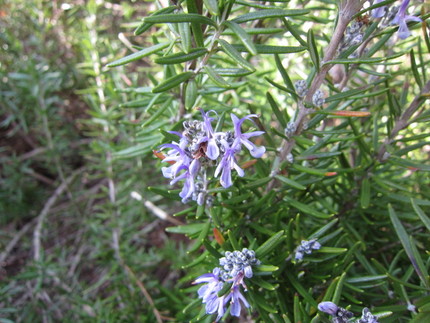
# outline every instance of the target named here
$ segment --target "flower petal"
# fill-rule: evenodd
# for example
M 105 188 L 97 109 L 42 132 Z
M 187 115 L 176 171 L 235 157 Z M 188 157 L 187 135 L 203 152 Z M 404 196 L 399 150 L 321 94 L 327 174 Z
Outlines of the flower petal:
M 404 39 L 408 38 L 411 34 L 411 33 L 408 28 L 406 22 L 403 20 L 399 22 L 398 37 L 403 40 Z
M 228 164 L 222 168 L 222 172 L 220 180 L 221 185 L 225 188 L 232 186 L 231 174 L 231 170 Z
M 264 131 L 252 131 L 254 132 L 245 133 L 241 135 L 247 139 L 251 137 L 258 136 L 259 136 L 265 133 Z
M 206 152 L 206 156 L 212 160 L 213 160 L 217 159 L 220 153 L 218 146 L 214 138 L 213 138 L 208 141 L 208 143 Z
M 266 148 L 263 146 L 259 147 L 255 146 L 256 147 L 252 150 L 250 152 L 253 157 L 258 158 L 262 157 L 266 151 Z

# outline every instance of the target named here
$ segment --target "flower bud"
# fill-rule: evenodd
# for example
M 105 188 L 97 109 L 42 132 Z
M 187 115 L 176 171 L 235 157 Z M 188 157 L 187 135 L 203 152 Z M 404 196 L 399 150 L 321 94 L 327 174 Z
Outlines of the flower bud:
M 338 310 L 338 306 L 332 302 L 326 301 L 327 302 L 322 302 L 318 304 L 318 308 L 319 310 L 328 314 L 332 316 L 335 316 Z

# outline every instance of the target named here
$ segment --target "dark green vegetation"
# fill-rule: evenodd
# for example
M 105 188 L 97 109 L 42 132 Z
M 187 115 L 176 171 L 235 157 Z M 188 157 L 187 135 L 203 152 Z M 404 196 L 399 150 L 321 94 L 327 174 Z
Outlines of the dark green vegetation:
M 347 58 L 357 47 L 326 56 L 330 46 L 339 45 L 333 32 L 338 11 L 335 1 L 176 1 L 158 11 L 153 1 L 81 1 L 5 0 L 0 9 L 2 52 L 0 59 L 0 149 L 1 171 L 0 194 L 0 322 L 154 322 L 160 320 L 211 322 L 215 317 L 207 316 L 191 282 L 217 265 L 222 251 L 253 248 L 263 265 L 249 281 L 246 296 L 253 308 L 242 317 L 265 322 L 293 322 L 328 321 L 315 307 L 322 301 L 333 301 L 357 314 L 366 306 L 374 313 L 391 313 L 380 322 L 425 322 L 430 316 L 429 248 L 430 244 L 429 86 L 430 43 L 424 32 L 428 25 L 410 23 L 414 35 L 403 41 L 396 40 L 396 27 L 379 29 L 373 20 L 363 30 L 368 49 L 357 58 Z M 255 126 L 267 132 L 257 144 L 267 146 L 266 155 L 247 169 L 245 178 L 234 177 L 234 186 L 224 191 L 214 179 L 209 188 L 215 200 L 212 208 L 180 204 L 179 186 L 169 187 L 151 150 L 172 140 L 169 130 L 181 131 L 184 118 L 202 119 L 195 107 L 217 110 L 220 128 L 231 128 L 230 111 L 241 117 L 254 112 L 261 116 Z M 311 98 L 301 101 L 292 84 L 301 79 L 306 79 L 312 93 L 321 87 L 327 102 L 320 108 L 312 107 Z M 301 240 L 316 238 L 324 247 L 298 263 L 291 261 Z M 294 120 L 296 127 L 285 135 L 284 129 Z M 348 25 L 349 18 L 337 19 L 338 26 Z M 242 154 L 240 164 L 252 158 L 247 154 Z M 330 62 L 338 64 L 326 75 Z

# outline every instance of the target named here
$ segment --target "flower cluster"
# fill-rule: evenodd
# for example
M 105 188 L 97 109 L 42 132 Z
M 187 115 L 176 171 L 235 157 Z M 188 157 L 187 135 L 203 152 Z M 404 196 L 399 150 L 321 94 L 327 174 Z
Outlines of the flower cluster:
M 313 250 L 317 250 L 321 248 L 321 244 L 316 240 L 318 239 L 312 239 L 308 241 L 302 240 L 300 245 L 296 248 L 295 253 L 295 260 L 300 262 L 303 258 L 304 254 L 311 254 Z
M 389 10 L 384 6 L 373 9 L 371 14 L 375 18 L 384 18 L 384 25 L 390 24 L 399 26 L 398 32 L 398 36 L 400 39 L 404 39 L 408 38 L 411 34 L 406 24 L 411 21 L 417 22 L 421 22 L 421 19 L 415 16 L 407 15 L 407 10 L 410 0 L 402 0 L 400 7 L 394 6 Z M 382 0 L 376 0 L 375 4 L 382 2 Z
M 183 188 L 179 195 L 184 203 L 194 199 L 200 205 L 208 202 L 209 197 L 207 194 L 207 171 L 212 166 L 216 166 L 214 173 L 214 178 L 220 175 L 220 183 L 225 188 L 232 186 L 231 172 L 234 168 L 240 177 L 245 175 L 243 169 L 238 165 L 236 157 L 243 147 L 249 150 L 252 156 L 259 159 L 266 151 L 264 146 L 258 147 L 249 140 L 252 137 L 258 136 L 264 133 L 263 131 L 257 131 L 246 133 L 242 133 L 241 126 L 245 121 L 258 116 L 254 114 L 248 115 L 240 119 L 232 113 L 231 117 L 234 128 L 233 131 L 221 132 L 215 132 L 212 126 L 213 118 L 209 116 L 210 113 L 217 114 L 213 111 L 205 112 L 201 110 L 203 121 L 186 121 L 183 123 L 184 129 L 183 133 L 171 131 L 171 133 L 179 137 L 179 142 L 174 142 L 160 146 L 161 149 L 170 149 L 167 153 L 163 161 L 171 164 L 170 166 L 162 168 L 163 176 L 171 179 L 170 185 L 173 185 L 179 181 L 184 180 Z
M 341 42 L 339 47 L 338 52 L 341 53 L 345 51 L 351 47 L 354 46 L 361 44 L 363 42 L 363 38 L 364 34 L 362 30 L 364 25 L 364 23 L 360 21 L 353 21 L 347 28 L 344 36 Z M 357 52 L 355 52 L 350 55 L 351 59 L 357 56 Z
M 362 311 L 362 317 L 356 322 L 359 323 L 378 323 L 377 317 L 371 313 L 369 309 L 365 307 Z
M 331 302 L 322 302 L 318 304 L 318 308 L 319 310 L 332 316 L 332 322 L 335 323 L 346 323 L 355 315 L 342 307 L 338 307 L 335 303 Z
M 338 307 L 334 302 L 325 301 L 327 302 L 322 302 L 317 305 L 319 310 L 332 316 L 332 323 L 345 323 L 352 322 L 351 320 L 354 314 L 347 310 L 341 307 Z M 378 323 L 377 317 L 371 313 L 369 309 L 365 307 L 362 311 L 362 315 L 361 318 L 354 321 L 353 322 L 357 323 Z
M 195 280 L 194 284 L 205 284 L 198 289 L 198 296 L 202 299 L 202 303 L 205 304 L 205 309 L 207 314 L 212 314 L 217 313 L 217 317 L 216 321 L 220 320 L 225 313 L 228 304 L 231 304 L 231 315 L 239 318 L 241 310 L 241 303 L 247 308 L 251 307 L 240 290 L 240 286 L 247 290 L 246 286 L 243 280 L 245 277 L 250 279 L 253 275 L 252 266 L 260 265 L 260 261 L 255 258 L 255 252 L 245 248 L 240 251 L 226 252 L 224 257 L 220 258 L 219 263 L 222 268 L 217 267 L 210 273 L 202 275 Z M 224 295 L 217 294 L 224 288 L 225 284 L 232 285 Z

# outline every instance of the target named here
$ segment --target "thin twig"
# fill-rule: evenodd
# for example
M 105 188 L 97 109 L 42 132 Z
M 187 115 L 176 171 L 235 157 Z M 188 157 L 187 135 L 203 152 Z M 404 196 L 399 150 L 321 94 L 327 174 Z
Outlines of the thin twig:
M 335 65 L 331 64 L 324 64 L 325 63 L 334 59 L 345 31 L 353 16 L 359 11 L 363 4 L 362 1 L 352 0 L 341 2 L 340 6 L 338 23 L 331 38 L 331 40 L 327 47 L 322 63 L 325 65 L 323 65 L 312 81 L 304 101 L 311 101 L 314 94 L 320 87 L 330 69 Z M 291 152 L 296 143 L 295 139 L 291 138 L 288 140 L 283 140 L 279 153 L 274 162 L 271 174 L 272 179 L 268 184 L 266 188 L 266 192 L 270 191 L 274 187 L 275 181 L 274 177 L 279 173 L 279 168 L 281 164 Z M 308 115 L 315 110 L 306 108 L 302 102 L 299 102 L 298 107 L 298 112 L 297 117 L 294 122 L 294 126 L 295 130 L 292 136 L 296 136 L 302 133 L 304 123 Z
M 162 323 L 163 321 L 161 315 L 157 309 L 156 308 L 153 300 L 151 296 L 146 289 L 142 282 L 138 279 L 133 271 L 125 264 L 123 264 L 123 266 L 126 270 L 129 275 L 133 278 L 140 289 L 142 293 L 152 308 L 154 314 L 158 323 Z
M 67 188 L 70 183 L 74 180 L 76 176 L 82 172 L 86 168 L 82 167 L 73 173 L 55 190 L 53 194 L 48 200 L 45 204 L 41 212 L 37 218 L 37 222 L 35 230 L 33 236 L 34 260 L 39 261 L 40 260 L 41 238 L 41 232 L 44 221 L 50 210 L 57 200 L 61 195 Z
M 0 266 L 7 258 L 10 253 L 21 239 L 30 229 L 34 224 L 37 218 L 34 218 L 34 219 L 26 224 L 16 233 L 15 233 L 13 238 L 8 244 L 4 250 L 0 255 Z
M 377 158 L 380 162 L 384 162 L 388 158 L 386 152 L 387 154 L 387 148 L 393 141 L 400 131 L 405 128 L 411 123 L 411 119 L 414 114 L 419 108 L 423 102 L 427 99 L 424 95 L 430 93 L 430 81 L 425 84 L 420 93 L 416 96 L 409 106 L 404 112 L 397 120 L 394 127 L 389 135 L 381 146 L 378 152 Z

